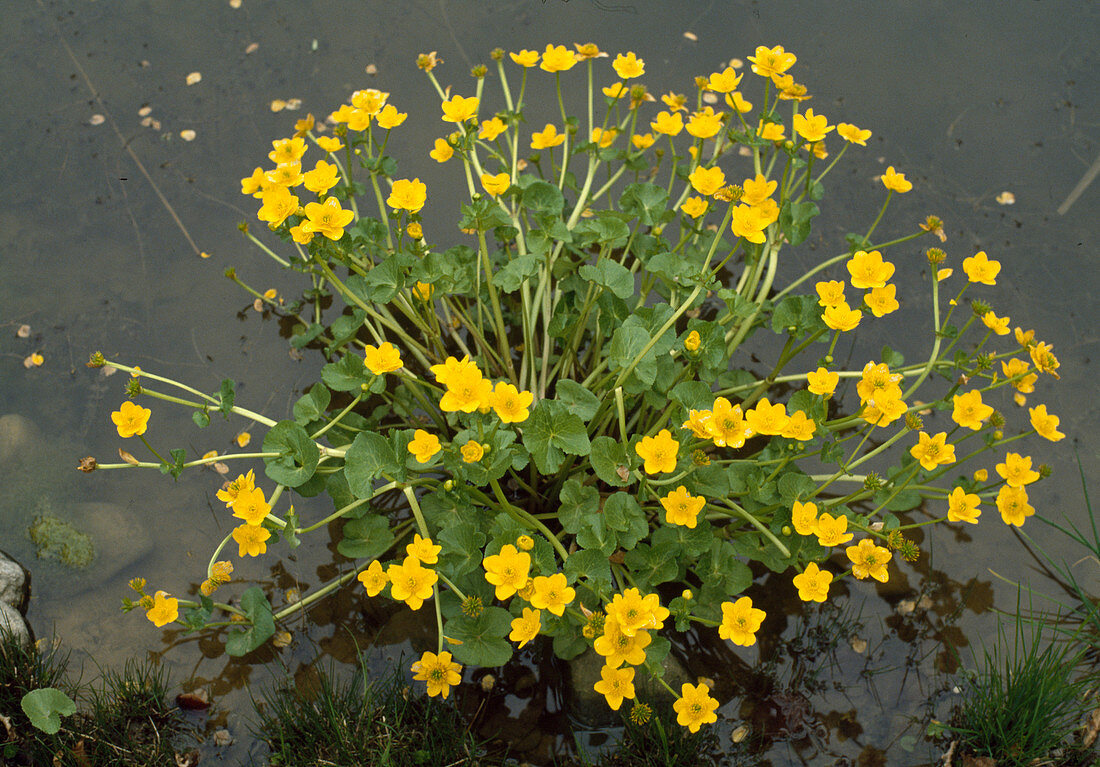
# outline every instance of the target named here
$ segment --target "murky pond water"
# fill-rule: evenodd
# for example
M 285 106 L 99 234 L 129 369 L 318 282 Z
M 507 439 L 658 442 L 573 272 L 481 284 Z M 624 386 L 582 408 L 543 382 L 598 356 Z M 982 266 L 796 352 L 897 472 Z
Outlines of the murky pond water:
M 178 482 L 151 472 L 75 473 L 79 456 L 113 457 L 119 442 L 107 418 L 122 400 L 122 378 L 105 379 L 82 365 L 92 349 L 213 391 L 224 377 L 239 381 L 238 403 L 281 418 L 323 364 L 316 355 L 293 361 L 278 331 L 222 273 L 228 265 L 258 289 L 299 287 L 238 235 L 237 223 L 255 216 L 238 183 L 302 113 L 326 114 L 358 87 L 386 89 L 411 117 L 390 144 L 410 176 L 434 174 L 427 152 L 439 129 L 435 94 L 413 63 L 417 52 L 439 51 L 442 82 L 467 89 L 470 65 L 487 60 L 489 48 L 540 48 L 547 42 L 596 41 L 605 51 L 634 50 L 649 63 L 651 92 L 686 89 L 692 77 L 765 43 L 797 52 L 799 80 L 808 84 L 818 111 L 875 130 L 867 151 L 849 154 L 808 245 L 835 250 L 845 233 L 874 214 L 866 183 L 889 162 L 904 170 L 917 187 L 891 204 L 892 222 L 919 221 L 932 212 L 947 220 L 947 253 L 959 259 L 983 248 L 1003 263 L 995 307 L 1054 343 L 1063 379 L 1040 394 L 1072 438 L 1034 451 L 1056 474 L 1031 495 L 1043 514 L 1083 517 L 1074 451 L 1090 477 L 1097 477 L 1100 415 L 1096 395 L 1099 183 L 1084 190 L 1063 215 L 1057 211 L 1100 152 L 1099 8 L 1080 2 L 1010 2 L 993 10 L 944 2 L 615 2 L 541 0 L 404 2 L 222 1 L 187 9 L 167 0 L 121 3 L 36 1 L 8 8 L 1 36 L 8 87 L 0 130 L 0 247 L 0 414 L 20 414 L 28 446 L 0 463 L 0 545 L 32 568 L 35 591 L 29 616 L 39 636 L 55 635 L 91 665 L 155 653 L 171 666 L 173 679 L 212 688 L 219 718 L 238 739 L 227 759 L 259 754 L 247 733 L 247 688 L 267 684 L 273 668 L 304 676 L 318 654 L 348 663 L 365 647 L 375 660 L 424 647 L 434 628 L 406 611 L 385 612 L 350 589 L 312 611 L 287 650 L 263 650 L 248 663 L 224 658 L 209 641 L 158 632 L 139 616 L 116 612 L 127 578 L 139 574 L 182 591 L 226 530 L 214 473 L 187 473 Z M 771 576 L 756 581 L 770 613 L 758 647 L 736 651 L 706 636 L 683 658 L 688 674 L 716 681 L 722 742 L 744 721 L 763 740 L 771 763 L 826 762 L 842 757 L 916 764 L 931 759 L 920 725 L 930 699 L 945 711 L 944 672 L 969 656 L 995 625 L 994 608 L 1012 610 L 1016 592 L 989 572 L 1014 580 L 1038 578 L 1033 562 L 1006 527 L 989 518 L 973 531 L 940 530 L 921 543 L 927 555 L 880 587 L 851 583 L 840 608 L 814 615 Z M 490 695 L 471 690 L 464 704 L 481 710 L 486 732 L 504 730 L 537 760 L 561 746 L 566 717 L 553 663 L 527 655 Z M 320 583 L 329 575 L 335 545 L 312 541 L 282 560 L 240 565 L 239 572 L 281 594 Z M 93 532 L 99 556 L 85 571 L 36 558 L 26 527 L 48 514 Z M 158 407 L 155 428 L 195 453 L 227 449 L 241 424 L 216 422 L 200 433 L 184 411 Z M 923 338 L 906 339 L 906 325 L 885 323 L 878 342 L 919 353 Z M 1034 522 L 1025 531 L 1056 553 L 1062 541 Z M 301 112 L 271 112 L 272 100 L 302 99 Z M 46 364 L 28 370 L 21 360 L 40 351 Z M 900 270 L 921 270 L 915 248 Z M 1014 193 L 1014 206 L 996 202 L 1002 191 Z M 586 738 L 596 745 L 606 735 L 596 727 Z

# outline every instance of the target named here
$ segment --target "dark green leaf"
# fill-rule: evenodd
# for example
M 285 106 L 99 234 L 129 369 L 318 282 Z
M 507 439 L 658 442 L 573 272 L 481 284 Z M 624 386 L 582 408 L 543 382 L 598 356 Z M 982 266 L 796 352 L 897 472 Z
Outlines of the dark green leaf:
M 226 645 L 226 654 L 235 657 L 241 657 L 261 646 L 275 631 L 271 606 L 260 587 L 254 586 L 244 592 L 241 598 L 241 609 L 245 614 L 249 625 L 230 629 Z
M 630 465 L 625 446 L 619 441 L 607 436 L 600 436 L 592 440 L 589 460 L 593 469 L 599 478 L 604 482 L 615 487 L 626 487 L 635 480 L 630 472 Z
M 600 402 L 598 398 L 582 385 L 572 380 L 564 379 L 557 382 L 555 388 L 555 399 L 565 405 L 569 411 L 585 421 L 590 420 L 597 412 Z
M 569 412 L 563 403 L 544 399 L 537 404 L 524 424 L 523 442 L 529 451 L 539 471 L 545 474 L 553 474 L 559 469 L 566 453 L 579 456 L 587 455 L 590 449 L 590 444 L 583 421 L 577 416 Z
M 498 607 L 486 607 L 476 619 L 462 614 L 447 621 L 444 627 L 444 635 L 458 641 L 450 646 L 454 659 L 461 663 L 474 666 L 488 667 L 501 666 L 512 657 L 512 647 L 505 638 L 510 631 L 512 616 L 508 611 Z
M 264 438 L 263 445 L 263 452 L 276 452 L 277 456 L 264 458 L 266 475 L 277 483 L 291 487 L 296 487 L 303 484 L 313 476 L 320 458 L 319 450 L 301 425 L 292 421 L 286 420 L 278 423 L 268 431 Z
M 622 211 L 631 216 L 637 216 L 642 225 L 651 226 L 662 223 L 667 217 L 668 194 L 664 188 L 651 183 L 632 183 L 627 186 L 620 197 L 619 204 Z
M 618 263 L 609 259 L 601 259 L 594 265 L 584 264 L 578 270 L 579 276 L 609 290 L 618 297 L 625 300 L 633 296 L 635 292 L 635 282 L 634 275 L 630 270 Z
M 338 553 L 350 559 L 375 559 L 389 549 L 395 538 L 386 516 L 378 514 L 371 514 L 361 518 L 348 521 L 343 527 L 341 532 L 342 538 L 337 546 Z
M 76 704 L 68 695 L 56 688 L 48 687 L 33 690 L 25 694 L 21 700 L 21 707 L 33 726 L 48 734 L 56 734 L 60 729 L 61 723 L 60 716 L 72 716 L 76 711 Z
M 374 491 L 373 482 L 384 474 L 392 476 L 402 468 L 391 444 L 381 433 L 366 431 L 358 434 L 346 452 L 344 472 L 350 490 L 358 498 L 370 498 Z
M 319 420 L 323 416 L 331 401 L 331 394 L 325 386 L 318 382 L 313 385 L 307 393 L 300 397 L 293 407 L 293 413 L 296 421 L 303 425 Z
M 235 399 L 235 382 L 230 379 L 225 379 L 221 382 L 221 386 L 218 395 L 220 400 L 219 409 L 227 420 L 231 414 Z

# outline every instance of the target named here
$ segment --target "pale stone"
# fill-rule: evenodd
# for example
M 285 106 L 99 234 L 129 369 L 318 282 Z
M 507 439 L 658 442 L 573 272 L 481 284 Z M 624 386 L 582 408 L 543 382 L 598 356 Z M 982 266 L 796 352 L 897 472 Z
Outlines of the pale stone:
M 21 454 L 24 454 L 40 441 L 40 434 L 38 429 L 30 419 L 18 414 L 8 414 L 0 417 L 0 464 L 7 462 Z
M 22 612 L 25 607 L 28 591 L 28 582 L 27 573 L 21 565 L 0 550 L 0 601 Z
M 0 602 L 0 634 L 12 634 L 23 646 L 29 646 L 32 641 L 29 627 L 21 614 L 13 607 L 4 602 Z

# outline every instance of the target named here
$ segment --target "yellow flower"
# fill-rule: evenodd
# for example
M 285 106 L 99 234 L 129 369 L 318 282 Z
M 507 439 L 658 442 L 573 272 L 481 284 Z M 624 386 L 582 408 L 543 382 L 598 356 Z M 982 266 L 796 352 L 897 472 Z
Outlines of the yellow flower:
M 407 210 L 411 213 L 415 213 L 421 210 L 426 201 L 426 185 L 417 178 L 412 180 L 400 179 L 394 181 L 387 201 L 388 205 L 396 210 Z
M 946 443 L 947 433 L 942 431 L 931 438 L 926 432 L 920 431 L 918 445 L 913 446 L 910 450 L 911 455 L 918 460 L 921 466 L 927 471 L 933 471 L 937 466 L 950 464 L 955 462 L 955 445 Z
M 314 169 L 303 174 L 303 185 L 310 191 L 322 195 L 339 182 L 337 166 L 322 160 L 318 160 Z
M 877 545 L 870 539 L 863 539 L 857 545 L 848 547 L 845 551 L 852 564 L 852 575 L 858 579 L 864 579 L 869 576 L 880 582 L 884 583 L 888 581 L 887 564 L 891 558 L 890 550 Z
M 482 121 L 479 131 L 478 137 L 487 141 L 493 141 L 502 133 L 507 129 L 507 125 L 498 117 L 495 116 L 490 119 Z
M 277 165 L 275 169 L 268 171 L 265 175 L 266 180 L 274 187 L 291 187 L 296 186 L 302 183 L 304 179 L 301 169 L 301 163 L 297 161 L 292 162 L 282 163 Z
M 521 535 L 516 539 L 516 544 L 519 549 L 523 551 L 529 551 L 533 549 L 534 545 L 534 539 L 528 535 Z
M 1029 409 L 1030 422 L 1032 426 L 1039 435 L 1050 441 L 1055 442 L 1064 438 L 1065 434 L 1058 431 L 1059 417 L 1052 414 L 1048 414 L 1045 404 L 1041 404 Z
M 984 325 L 991 330 L 997 335 L 1001 336 L 1010 334 L 1008 327 L 1011 319 L 1007 316 L 998 318 L 993 311 L 989 311 L 982 315 L 981 319 Z
M 609 86 L 603 87 L 601 90 L 604 95 L 612 99 L 619 99 L 629 94 L 631 89 L 621 82 L 614 82 Z
M 1035 341 L 1035 333 L 1034 329 L 1025 332 L 1022 328 L 1018 327 L 1014 329 L 1014 336 L 1017 343 L 1023 348 L 1028 348 Z
M 714 136 L 721 131 L 723 114 L 714 112 L 713 107 L 707 106 L 703 110 L 695 112 L 689 120 L 686 126 L 687 132 L 694 137 L 706 139 Z
M 995 285 L 995 279 L 1001 269 L 1001 265 L 997 260 L 989 260 L 984 250 L 963 260 L 963 269 L 970 281 L 992 286 Z
M 962 394 L 953 396 L 953 407 L 952 418 L 959 426 L 976 431 L 982 429 L 982 423 L 993 414 L 994 408 L 983 403 L 980 390 L 974 390 Z
M 806 110 L 805 114 L 796 114 L 793 118 L 793 130 L 808 142 L 818 142 L 823 140 L 829 132 L 833 131 L 835 126 L 827 126 L 827 118 L 823 115 L 815 115 L 812 108 Z
M 450 687 L 460 683 L 462 666 L 453 660 L 450 652 L 444 651 L 437 655 L 426 650 L 420 660 L 413 663 L 410 670 L 414 672 L 414 680 L 427 682 L 427 694 L 431 697 L 440 695 L 446 700 L 450 691 Z
M 802 410 L 797 410 L 790 414 L 788 421 L 781 431 L 780 436 L 801 441 L 807 441 L 811 439 L 816 430 L 816 425 L 815 421 L 807 416 Z
M 735 602 L 726 602 L 721 605 L 723 616 L 719 629 L 719 634 L 722 639 L 726 639 L 740 646 L 750 646 L 756 643 L 756 634 L 766 616 L 764 611 L 753 607 L 751 597 L 741 597 Z
M 529 416 L 528 410 L 533 400 L 533 393 L 528 391 L 520 391 L 512 384 L 501 381 L 496 384 L 490 399 L 490 405 L 503 423 L 517 423 L 525 421 Z
M 406 229 L 406 233 L 415 240 L 422 239 L 423 235 L 422 227 L 420 223 L 414 221 L 409 223 Z
M 555 125 L 548 123 L 541 132 L 536 132 L 532 134 L 531 148 L 537 150 L 547 149 L 562 144 L 565 139 L 565 135 L 558 133 Z
M 568 70 L 574 66 L 578 60 L 576 54 L 572 51 L 568 50 L 564 45 L 553 46 L 552 44 L 548 44 L 542 56 L 542 60 L 539 65 L 541 69 L 548 72 L 555 73 Z
M 442 102 L 443 121 L 461 124 L 468 120 L 476 117 L 480 99 L 476 97 L 464 97 L 460 95 L 456 95 Z
M 815 530 L 820 545 L 828 547 L 843 545 L 853 539 L 854 534 L 847 532 L 848 517 L 842 514 L 835 517 L 828 513 L 821 513 L 817 520 Z
M 463 461 L 467 463 L 475 463 L 481 460 L 484 455 L 484 449 L 480 443 L 475 440 L 471 439 L 466 444 L 461 447 L 460 451 Z
M 238 555 L 242 557 L 246 556 L 259 556 L 266 552 L 266 541 L 271 537 L 271 533 L 266 528 L 256 525 L 244 524 L 235 528 L 232 532 L 232 537 L 239 547 Z
M 669 92 L 661 97 L 661 101 L 673 112 L 686 111 L 686 95 Z
M 626 54 L 618 54 L 612 64 L 612 66 L 618 76 L 624 80 L 639 77 L 644 74 L 645 70 L 644 65 L 644 60 L 637 58 L 634 52 L 629 52 Z
M 1021 527 L 1027 518 L 1034 514 L 1035 510 L 1028 502 L 1028 497 L 1026 491 L 1023 487 L 1016 488 L 1006 485 L 999 490 L 996 500 L 996 504 L 1005 524 Z
M 441 450 L 441 446 L 438 436 L 421 429 L 416 429 L 414 433 L 414 439 L 408 443 L 407 449 L 416 459 L 419 463 L 427 463 L 437 453 Z
M 699 349 L 701 342 L 701 336 L 697 330 L 691 330 L 684 341 L 685 350 L 690 353 L 694 353 Z
M 357 579 L 364 587 L 369 597 L 377 596 L 385 587 L 389 582 L 389 578 L 383 570 L 380 562 L 374 559 L 366 569 L 358 574 Z
M 644 150 L 655 144 L 655 137 L 650 133 L 643 134 L 636 134 L 630 137 L 631 143 L 634 148 L 638 150 Z
M 618 621 L 614 616 L 608 615 L 603 625 L 603 633 L 595 639 L 593 646 L 596 652 L 606 658 L 605 662 L 608 667 L 617 667 L 625 663 L 636 666 L 644 663 L 646 658 L 645 649 L 652 641 L 652 636 L 646 630 L 638 630 L 629 634 L 624 633 Z
M 260 525 L 270 512 L 270 505 L 266 502 L 264 493 L 261 488 L 252 488 L 238 492 L 230 506 L 234 517 L 244 520 L 249 525 Z
M 887 189 L 898 192 L 899 194 L 909 192 L 912 188 L 912 183 L 905 179 L 904 174 L 895 172 L 893 165 L 888 167 L 882 178 L 882 182 Z
M 876 364 L 868 361 L 863 368 L 861 379 L 857 384 L 857 392 L 861 399 L 861 405 L 869 402 L 879 404 L 888 400 L 900 399 L 902 394 L 900 386 L 901 375 L 890 371 L 885 363 Z
M 314 232 L 310 231 L 306 231 L 303 227 L 304 222 L 301 222 L 294 226 L 290 227 L 289 232 L 293 240 L 294 241 L 300 244 L 307 244 L 311 242 L 314 236 Z
M 506 171 L 495 175 L 489 174 L 482 174 L 480 178 L 482 185 L 489 194 L 493 196 L 497 196 L 503 194 L 511 186 L 510 176 Z
M 216 492 L 216 497 L 225 503 L 227 507 L 231 507 L 236 498 L 242 493 L 250 490 L 254 488 L 254 473 L 251 468 L 246 474 L 239 475 L 237 479 L 227 483 L 224 488 Z
M 624 699 L 635 699 L 635 689 L 633 683 L 635 668 L 629 667 L 615 668 L 605 664 L 601 669 L 601 680 L 594 684 L 594 690 L 604 696 L 610 708 L 616 711 L 620 708 Z
M 657 115 L 655 120 L 650 122 L 651 129 L 656 133 L 672 136 L 676 136 L 683 130 L 684 126 L 681 115 L 677 112 L 660 111 Z
M 454 150 L 445 138 L 436 138 L 434 142 L 433 148 L 429 153 L 429 157 L 439 163 L 445 163 L 453 156 Z
M 764 140 L 775 141 L 782 141 L 785 136 L 785 129 L 782 124 L 775 122 L 770 122 L 766 123 L 761 120 L 757 132 L 758 137 Z
M 344 148 L 344 145 L 338 137 L 332 136 L 331 137 L 323 136 L 315 139 L 316 144 L 322 149 L 330 154 Z
M 795 500 L 792 506 L 792 523 L 797 533 L 801 535 L 816 535 L 817 516 L 818 512 L 816 504 L 812 502 L 803 502 Z
M 414 539 L 412 543 L 406 545 L 406 553 L 408 557 L 412 557 L 425 564 L 436 564 L 438 561 L 438 555 L 442 548 L 442 545 L 434 544 L 430 538 L 424 538 L 419 534 L 414 534 Z
M 752 110 L 752 103 L 745 100 L 740 92 L 735 92 L 726 94 L 725 99 L 726 104 L 739 113 L 743 114 Z
M 299 137 L 293 137 L 291 138 L 276 140 L 272 141 L 273 150 L 268 155 L 269 159 L 274 163 L 278 164 L 283 163 L 292 163 L 298 161 L 304 154 L 307 147 L 303 138 Z
M 859 414 L 867 423 L 879 426 L 886 426 L 902 417 L 907 411 L 907 407 L 900 397 L 876 403 L 870 400 Z
M 661 429 L 657 435 L 644 437 L 636 444 L 635 449 L 637 453 L 644 461 L 644 471 L 648 474 L 666 473 L 674 471 L 676 466 L 679 442 L 675 440 L 667 429 Z
M 386 574 L 391 584 L 391 597 L 397 601 L 404 601 L 411 610 L 417 610 L 422 606 L 424 601 L 432 596 L 434 586 L 438 579 L 437 573 L 433 570 L 422 567 L 420 560 L 414 557 L 406 557 L 401 564 L 394 563 L 387 568 Z
M 888 284 L 882 287 L 877 287 L 870 290 L 864 297 L 866 303 L 876 317 L 882 317 L 897 310 L 901 307 L 896 299 L 896 285 L 892 284 Z
M 389 96 L 389 92 L 383 92 L 373 88 L 355 91 L 352 95 L 351 103 L 354 108 L 361 110 L 371 117 L 380 113 L 387 101 Z
M 1013 358 L 1006 362 L 1002 361 L 1002 369 L 1006 378 L 1013 379 L 1019 376 L 1023 377 L 1012 381 L 1012 385 L 1021 393 L 1032 393 L 1038 376 L 1035 372 L 1028 375 L 1023 375 L 1031 368 L 1022 360 Z
M 250 177 L 241 178 L 241 193 L 245 195 L 251 195 L 259 199 L 265 187 L 271 183 L 267 181 L 265 171 L 260 167 L 256 167 Z
M 152 606 L 146 612 L 146 616 L 156 627 L 160 628 L 170 623 L 175 622 L 178 618 L 178 599 L 169 597 L 168 592 L 162 590 L 158 590 L 155 595 Z
M 742 183 L 743 192 L 740 202 L 750 206 L 756 206 L 762 203 L 772 195 L 777 188 L 778 184 L 776 180 L 769 180 L 761 174 L 757 174 L 754 179 L 747 179 Z
M 588 43 L 582 44 L 578 43 L 574 43 L 574 47 L 577 52 L 577 57 L 578 61 L 582 61 L 602 57 L 608 57 L 607 53 L 601 51 L 595 43 Z
M 771 223 L 770 217 L 760 208 L 742 204 L 733 210 L 731 225 L 731 230 L 737 237 L 742 237 L 749 242 L 759 244 L 764 243 L 766 239 L 764 231 Z
M 1032 457 L 1022 455 L 1010 451 L 1006 456 L 1004 463 L 996 464 L 995 468 L 997 472 L 1006 482 L 1010 488 L 1022 488 L 1040 479 L 1040 474 L 1032 469 Z
M 696 528 L 698 515 L 706 503 L 706 498 L 702 496 L 692 496 L 682 484 L 677 489 L 660 498 L 660 502 L 666 513 L 665 520 L 668 524 L 685 526 L 691 529 Z
M 722 73 L 711 73 L 708 78 L 706 85 L 706 89 L 712 91 L 722 93 L 728 93 L 735 90 L 742 79 L 743 75 L 738 73 L 731 67 L 726 67 Z
M 816 563 L 810 562 L 802 573 L 793 577 L 792 582 L 798 591 L 799 598 L 806 602 L 824 602 L 827 598 L 830 585 L 833 579 L 832 573 L 820 569 Z
M 954 270 L 951 268 L 942 268 L 936 271 L 936 279 L 938 283 L 952 276 Z
M 259 220 L 268 222 L 270 227 L 275 228 L 281 225 L 291 214 L 296 213 L 299 207 L 299 198 L 293 195 L 285 187 L 277 186 L 265 191 L 261 197 L 262 205 L 257 214 Z
M 874 288 L 883 287 L 894 273 L 895 267 L 891 262 L 883 261 L 881 253 L 875 249 L 869 252 L 858 250 L 846 264 L 852 286 L 858 289 Z
M 977 525 L 981 512 L 978 507 L 980 503 L 980 497 L 976 494 L 967 493 L 960 487 L 954 487 L 948 497 L 948 522 L 964 522 Z
M 601 148 L 607 148 L 611 146 L 618 134 L 617 129 L 613 128 L 605 130 L 598 127 L 593 128 L 590 136 L 590 140 L 595 143 Z
M 974 471 L 973 475 L 974 481 L 985 483 L 988 479 L 988 470 L 983 468 Z
M 1053 376 L 1057 379 L 1060 378 L 1056 371 L 1060 364 L 1057 358 L 1053 353 L 1051 345 L 1044 342 L 1040 342 L 1030 347 L 1029 353 L 1033 363 L 1037 369 Z
M 389 342 L 384 342 L 377 347 L 369 344 L 365 345 L 365 355 L 364 364 L 374 375 L 381 375 L 401 369 L 403 364 L 399 350 Z
M 718 166 L 708 169 L 699 166 L 689 175 L 688 179 L 694 190 L 703 195 L 708 196 L 712 195 L 726 184 L 725 174 Z
M 418 299 L 422 301 L 426 301 L 430 300 L 434 292 L 434 286 L 431 284 L 417 281 L 411 290 L 412 294 Z
M 701 683 L 695 686 L 688 683 L 683 683 L 681 689 L 681 697 L 672 705 L 677 714 L 677 723 L 688 728 L 691 733 L 697 732 L 703 724 L 709 724 L 717 721 L 716 711 L 719 702 L 709 696 L 709 687 Z
M 541 629 L 541 611 L 524 606 L 521 616 L 513 619 L 511 623 L 511 630 L 508 637 L 511 641 L 518 643 L 517 647 L 521 648 L 530 641 L 537 637 Z
M 850 331 L 859 325 L 862 317 L 862 310 L 852 310 L 845 301 L 835 306 L 829 306 L 825 308 L 822 317 L 825 324 L 831 329 L 843 332 Z
M 866 146 L 866 140 L 871 137 L 872 133 L 870 130 L 861 129 L 854 125 L 847 123 L 840 123 L 836 126 L 838 135 L 848 142 Z
M 375 119 L 380 127 L 387 130 L 391 129 L 400 125 L 407 119 L 407 113 L 401 113 L 392 105 L 386 105 L 380 112 Z
M 345 226 L 349 224 L 354 217 L 353 211 L 342 209 L 336 197 L 328 197 L 323 204 L 314 202 L 305 205 L 306 220 L 301 223 L 301 231 L 319 233 L 333 241 L 339 240 L 343 235 Z
M 818 369 L 807 374 L 808 389 L 811 393 L 828 397 L 832 396 L 839 382 L 839 373 L 829 371 L 823 367 L 819 367 Z
M 744 418 L 753 433 L 764 435 L 779 435 L 787 425 L 789 418 L 786 412 L 785 405 L 781 403 L 771 404 L 766 396 L 759 401 L 755 407 L 745 412 Z
M 747 57 L 752 64 L 751 68 L 754 73 L 763 77 L 770 77 L 784 73 L 796 63 L 797 59 L 794 53 L 785 52 L 783 46 L 778 45 L 770 49 L 765 46 L 758 46 L 755 51 L 755 55 Z
M 744 415 L 740 404 L 733 405 L 725 397 L 717 397 L 710 411 L 704 411 L 708 417 L 701 423 L 708 437 L 714 441 L 715 445 L 721 447 L 726 446 L 737 449 L 743 446 L 747 438 L 753 435 L 753 431 L 744 419 Z M 696 412 L 690 411 L 689 416 Z
M 524 49 L 517 53 L 513 52 L 509 54 L 512 60 L 518 65 L 529 68 L 533 66 L 538 62 L 539 56 L 538 52 Z
M 243 431 L 236 436 L 235 440 L 239 447 L 243 448 L 250 444 L 251 440 L 251 435 L 248 431 Z
M 845 302 L 845 298 L 844 293 L 845 285 L 842 281 L 833 280 L 831 281 L 823 281 L 816 283 L 815 288 L 819 296 L 818 304 L 823 307 L 837 306 Z
M 536 576 L 533 585 L 534 590 L 529 600 L 533 607 L 546 610 L 559 617 L 563 615 L 566 606 L 572 602 L 576 595 L 576 590 L 569 586 L 566 577 L 563 573 L 555 573 L 549 576 Z
M 123 438 L 143 435 L 147 429 L 148 422 L 151 416 L 151 409 L 139 406 L 128 400 L 123 402 L 118 411 L 111 412 L 111 419 L 116 426 L 119 436 Z
M 698 218 L 706 213 L 710 203 L 699 197 L 689 197 L 681 206 L 681 211 L 692 218 Z
M 491 406 L 491 398 L 493 391 L 492 382 L 483 378 L 476 365 L 468 364 L 452 373 L 444 372 L 447 389 L 440 401 L 440 409 L 446 412 L 460 411 L 470 413 L 482 406 Z M 433 373 L 440 366 L 432 366 Z M 436 380 L 441 380 L 438 372 Z
M 524 587 L 527 581 L 531 563 L 531 556 L 526 552 L 521 552 L 514 546 L 510 544 L 505 544 L 498 554 L 486 556 L 482 562 L 487 582 L 495 587 L 495 595 L 498 600 L 503 600 L 508 598 Z

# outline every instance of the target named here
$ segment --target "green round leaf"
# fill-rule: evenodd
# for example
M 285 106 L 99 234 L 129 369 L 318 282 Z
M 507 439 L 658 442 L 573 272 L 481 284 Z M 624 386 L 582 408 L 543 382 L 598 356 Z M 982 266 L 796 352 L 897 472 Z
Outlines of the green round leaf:
M 305 483 L 313 476 L 319 461 L 319 450 L 302 426 L 292 421 L 280 421 L 264 436 L 263 447 L 264 452 L 276 452 L 278 456 L 265 458 L 266 475 L 277 483 L 291 487 L 296 487 Z
M 70 697 L 60 690 L 51 687 L 34 690 L 25 694 L 21 700 L 21 707 L 33 726 L 48 734 L 56 734 L 61 727 L 60 716 L 70 716 L 76 712 L 76 704 Z

